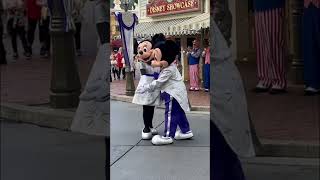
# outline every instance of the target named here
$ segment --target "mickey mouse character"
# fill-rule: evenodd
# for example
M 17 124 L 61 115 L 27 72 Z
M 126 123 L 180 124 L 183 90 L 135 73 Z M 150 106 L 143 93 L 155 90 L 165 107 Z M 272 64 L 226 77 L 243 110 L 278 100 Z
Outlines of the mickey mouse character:
M 157 130 L 153 128 L 152 122 L 153 120 L 155 106 L 160 105 L 160 89 L 152 92 L 147 92 L 143 94 L 135 93 L 134 97 L 132 102 L 139 105 L 143 105 L 143 114 L 144 128 L 141 133 L 142 139 L 147 140 L 151 139 L 153 135 L 158 134 Z M 138 89 L 158 78 L 160 70 L 159 66 L 155 68 L 151 66 L 151 56 L 153 53 L 152 44 L 150 40 L 145 40 L 140 42 L 137 49 L 137 54 L 136 58 L 138 59 L 138 65 L 141 73 L 141 77 L 137 89 Z
M 155 59 L 152 62 L 152 66 L 161 67 L 161 71 L 157 79 L 138 87 L 136 92 L 142 95 L 152 92 L 161 90 L 161 98 L 165 103 L 166 110 L 165 111 L 165 130 L 163 136 L 157 135 L 152 138 L 152 144 L 157 145 L 165 145 L 173 143 L 173 139 L 180 140 L 193 138 L 193 134 L 190 128 L 189 123 L 186 116 L 185 111 L 190 111 L 186 88 L 183 79 L 176 66 L 174 62 L 176 56 L 179 52 L 179 49 L 175 43 L 175 42 L 169 40 L 157 44 L 152 52 L 151 59 Z M 180 131 L 175 131 L 179 125 Z

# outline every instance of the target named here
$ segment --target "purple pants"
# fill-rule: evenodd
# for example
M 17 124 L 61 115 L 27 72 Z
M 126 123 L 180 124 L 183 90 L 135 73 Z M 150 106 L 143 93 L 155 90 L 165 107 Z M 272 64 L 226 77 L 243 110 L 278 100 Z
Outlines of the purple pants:
M 165 125 L 164 136 L 166 137 L 170 137 L 174 138 L 177 127 L 178 125 L 182 133 L 186 133 L 189 131 L 190 131 L 189 123 L 186 116 L 184 111 L 181 107 L 177 100 L 167 93 L 165 92 L 161 94 L 162 99 L 165 101 L 166 110 L 165 108 Z

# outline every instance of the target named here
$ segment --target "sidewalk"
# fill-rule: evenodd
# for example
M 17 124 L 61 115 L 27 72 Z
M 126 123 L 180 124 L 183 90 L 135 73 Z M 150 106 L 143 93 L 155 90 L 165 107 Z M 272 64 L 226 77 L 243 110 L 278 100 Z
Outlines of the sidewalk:
M 252 90 L 256 84 L 256 67 L 255 63 L 243 62 L 238 64 L 247 92 L 249 111 L 259 137 L 269 139 L 301 142 L 315 144 L 319 145 L 319 132 L 320 110 L 320 96 L 308 97 L 304 96 L 303 85 L 298 85 L 288 82 L 288 93 L 283 95 L 257 94 L 253 93 Z
M 1 73 L 1 102 L 12 103 L 16 103 L 24 105 L 34 105 L 45 104 L 49 102 L 50 87 L 51 73 L 51 59 L 40 58 L 39 56 L 35 56 L 32 60 L 27 60 L 22 57 L 15 62 L 12 62 L 12 59 L 9 58 L 9 65 L 0 67 Z M 84 56 L 82 57 L 77 57 L 77 60 L 80 79 L 83 88 L 87 79 L 94 61 L 95 60 L 89 57 Z

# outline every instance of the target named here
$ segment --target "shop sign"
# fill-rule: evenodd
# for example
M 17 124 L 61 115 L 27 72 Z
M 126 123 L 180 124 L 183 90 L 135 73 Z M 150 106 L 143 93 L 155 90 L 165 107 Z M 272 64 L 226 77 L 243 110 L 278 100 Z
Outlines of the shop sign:
M 199 0 L 154 0 L 147 4 L 147 16 L 156 16 L 172 14 L 184 13 L 189 12 L 200 11 L 201 9 L 201 1 Z

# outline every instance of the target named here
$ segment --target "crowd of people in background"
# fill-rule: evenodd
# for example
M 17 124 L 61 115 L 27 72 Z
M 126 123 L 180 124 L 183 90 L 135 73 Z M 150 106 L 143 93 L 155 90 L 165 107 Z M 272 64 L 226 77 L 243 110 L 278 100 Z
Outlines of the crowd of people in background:
M 23 49 L 23 54 L 26 59 L 30 60 L 34 54 L 33 47 L 34 46 L 35 34 L 37 27 L 38 27 L 40 46 L 39 53 L 41 57 L 46 58 L 50 57 L 50 45 L 51 41 L 50 34 L 50 13 L 47 0 L 3 0 L 1 4 L 0 14 L 1 18 L 1 37 L 3 37 L 4 32 L 7 32 L 11 40 L 12 54 L 13 59 L 19 59 L 18 38 L 20 39 Z M 85 4 L 85 1 L 74 1 L 74 8 L 72 12 L 72 15 L 76 28 L 74 33 L 75 39 L 76 52 L 78 56 L 81 56 L 81 25 L 84 18 L 82 14 L 82 10 Z M 1 64 L 7 64 L 6 54 L 7 55 L 6 51 L 3 46 L 3 38 L 1 38 Z

